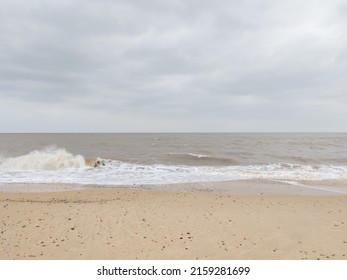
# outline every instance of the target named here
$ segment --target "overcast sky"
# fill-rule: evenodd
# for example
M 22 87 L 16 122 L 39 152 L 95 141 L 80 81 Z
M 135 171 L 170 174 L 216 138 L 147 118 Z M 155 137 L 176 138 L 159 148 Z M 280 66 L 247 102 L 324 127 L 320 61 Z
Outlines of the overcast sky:
M 0 0 L 0 132 L 205 132 L 326 131 L 347 132 L 347 1 L 290 0 L 286 1 L 272 0 L 257 1 L 237 0 L 122 0 Z

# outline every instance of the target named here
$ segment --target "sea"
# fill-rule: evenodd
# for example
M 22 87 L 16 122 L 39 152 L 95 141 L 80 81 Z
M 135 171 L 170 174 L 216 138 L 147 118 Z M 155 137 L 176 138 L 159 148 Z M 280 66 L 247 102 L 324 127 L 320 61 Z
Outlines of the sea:
M 28 184 L 55 183 L 103 186 L 165 185 L 181 183 L 212 182 L 257 179 L 292 182 L 299 182 L 305 180 L 317 181 L 330 180 L 347 180 L 347 134 L 316 133 L 312 134 L 298 133 L 190 133 L 110 133 L 104 134 L 96 133 L 86 134 L 82 133 L 74 134 L 61 133 L 57 134 L 37 134 L 0 134 L 0 185 L 24 183 Z

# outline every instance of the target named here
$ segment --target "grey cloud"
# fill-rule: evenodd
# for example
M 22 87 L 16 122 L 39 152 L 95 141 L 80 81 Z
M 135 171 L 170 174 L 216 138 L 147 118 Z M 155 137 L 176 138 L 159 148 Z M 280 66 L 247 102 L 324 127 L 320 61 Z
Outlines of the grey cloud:
M 40 1 L 6 0 L 0 12 L 0 97 L 4 103 L 40 108 L 50 106 L 61 110 L 62 114 L 72 116 L 75 109 L 80 109 L 79 114 L 93 114 L 102 120 L 113 117 L 126 120 L 127 126 L 105 125 L 104 130 L 117 131 L 127 127 L 137 129 L 142 121 L 144 130 L 181 129 L 229 130 L 240 129 L 244 123 L 244 130 L 282 130 L 281 123 L 298 125 L 297 130 L 311 130 L 316 119 L 325 117 L 339 129 L 345 129 L 341 119 L 347 118 L 347 108 L 343 104 L 346 100 L 345 76 L 347 63 L 346 54 L 347 39 L 345 33 L 347 23 L 344 18 L 344 5 L 337 1 L 304 1 L 231 1 L 224 0 L 212 1 L 183 0 L 169 1 L 108 1 Z M 80 123 L 69 126 L 63 117 L 60 122 L 47 110 L 47 118 L 53 118 L 57 126 L 70 130 L 86 127 Z M 300 123 L 293 110 L 311 116 Z M 14 130 L 20 130 L 18 120 L 13 123 Z M 28 125 L 34 129 L 40 125 L 33 122 Z M 330 129 L 331 125 L 327 124 L 321 130 Z M 325 102 L 327 110 L 321 110 Z

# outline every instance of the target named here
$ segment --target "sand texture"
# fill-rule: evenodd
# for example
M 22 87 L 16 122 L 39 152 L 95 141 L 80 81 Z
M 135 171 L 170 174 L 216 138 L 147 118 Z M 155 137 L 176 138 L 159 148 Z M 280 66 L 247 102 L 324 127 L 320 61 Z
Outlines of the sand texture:
M 324 196 L 260 195 L 198 192 L 182 192 L 113 188 L 99 188 L 75 191 L 36 193 L 0 193 L 0 259 L 347 259 L 347 196 Z

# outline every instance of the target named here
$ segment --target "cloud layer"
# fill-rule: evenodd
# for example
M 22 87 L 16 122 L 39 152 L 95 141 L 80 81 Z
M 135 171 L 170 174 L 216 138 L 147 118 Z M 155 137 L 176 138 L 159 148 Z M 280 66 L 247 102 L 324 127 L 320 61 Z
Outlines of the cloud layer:
M 225 0 L 209 1 L 185 0 L 161 1 L 157 0 L 143 1 L 80 0 L 46 1 L 4 0 L 0 13 L 0 132 L 64 132 L 100 132 L 231 131 L 346 131 L 347 109 L 347 85 L 345 77 L 347 72 L 347 5 L 342 1 L 229 1 Z

